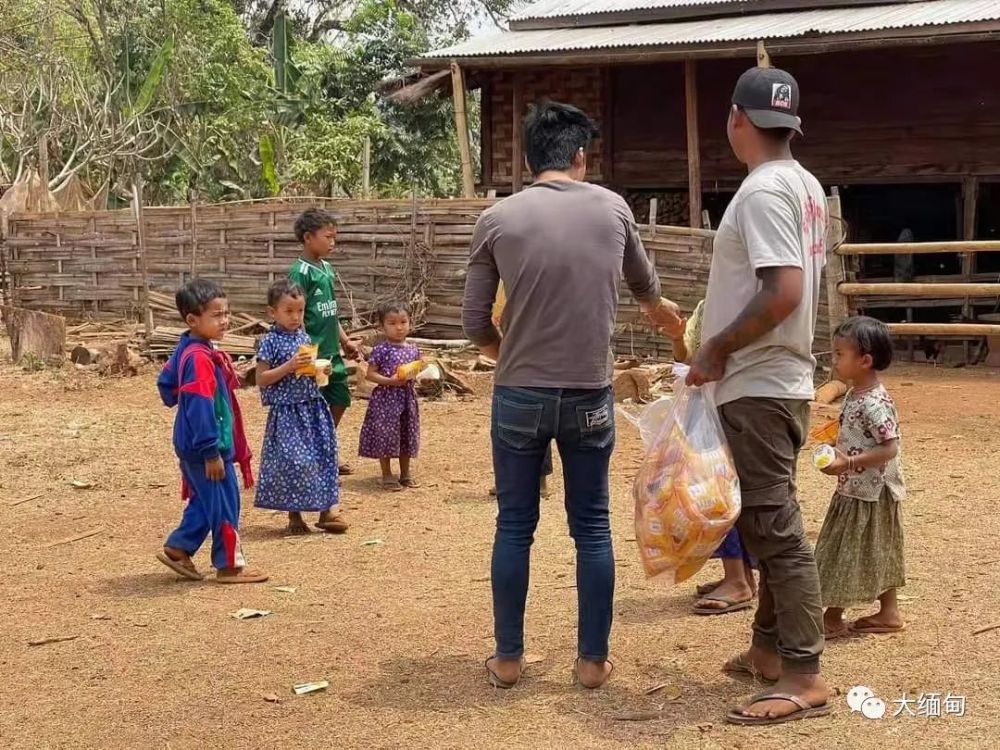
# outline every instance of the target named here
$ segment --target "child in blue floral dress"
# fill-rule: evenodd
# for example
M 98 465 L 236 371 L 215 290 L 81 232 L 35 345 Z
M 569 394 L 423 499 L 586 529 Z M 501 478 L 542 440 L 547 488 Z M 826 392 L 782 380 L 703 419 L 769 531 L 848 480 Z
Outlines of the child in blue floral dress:
M 260 474 L 255 501 L 255 507 L 287 511 L 289 515 L 288 531 L 292 534 L 308 534 L 309 528 L 302 516 L 303 512 L 320 512 L 317 528 L 332 533 L 344 533 L 349 526 L 339 515 L 338 444 L 333 420 L 314 377 L 296 376 L 296 370 L 313 362 L 310 354 L 300 354 L 300 347 L 312 343 L 303 326 L 305 299 L 303 289 L 286 278 L 273 283 L 268 292 L 268 307 L 275 324 L 258 349 L 257 381 L 263 403 L 269 410 L 263 444 Z

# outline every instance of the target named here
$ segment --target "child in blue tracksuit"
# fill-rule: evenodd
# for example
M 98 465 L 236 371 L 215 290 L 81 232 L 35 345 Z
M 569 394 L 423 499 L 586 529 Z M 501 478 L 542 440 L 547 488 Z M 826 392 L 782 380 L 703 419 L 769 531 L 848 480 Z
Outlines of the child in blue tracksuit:
M 168 538 L 157 559 L 180 576 L 192 580 L 204 580 L 191 559 L 211 532 L 212 538 L 212 562 L 218 583 L 259 583 L 267 580 L 268 575 L 246 569 L 238 532 L 241 499 L 234 464 L 240 464 L 246 488 L 252 487 L 251 458 L 235 393 L 238 382 L 230 357 L 212 344 L 222 339 L 229 324 L 228 302 L 221 287 L 210 280 L 195 279 L 179 289 L 176 295 L 177 308 L 188 328 L 160 375 L 157 385 L 164 405 L 178 408 L 172 436 L 182 475 L 182 495 L 188 502 L 180 524 Z

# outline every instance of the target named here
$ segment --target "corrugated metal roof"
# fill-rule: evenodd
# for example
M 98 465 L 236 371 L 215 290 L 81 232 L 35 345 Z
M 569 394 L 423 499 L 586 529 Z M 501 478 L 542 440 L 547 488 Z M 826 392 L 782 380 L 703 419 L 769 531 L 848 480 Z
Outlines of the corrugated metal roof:
M 793 39 L 813 35 L 830 35 L 924 27 L 932 27 L 1000 20 L 1000 0 L 930 0 L 925 2 L 773 13 L 681 22 L 503 32 L 473 39 L 458 45 L 424 54 L 424 59 L 453 59 L 606 49 L 714 44 L 776 39 Z
M 510 20 L 515 22 L 521 21 L 625 12 L 639 10 L 665 9 L 682 7 L 708 5 L 747 4 L 742 0 L 540 0 L 512 16 Z

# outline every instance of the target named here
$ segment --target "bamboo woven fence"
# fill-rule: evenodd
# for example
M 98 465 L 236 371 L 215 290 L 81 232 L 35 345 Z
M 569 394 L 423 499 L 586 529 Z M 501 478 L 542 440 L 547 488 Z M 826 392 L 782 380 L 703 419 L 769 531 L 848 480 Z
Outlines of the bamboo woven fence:
M 308 205 L 325 205 L 339 217 L 337 245 L 331 260 L 340 278 L 338 293 L 342 319 L 357 326 L 369 320 L 378 302 L 392 296 L 415 300 L 423 322 L 422 335 L 444 338 L 461 338 L 461 306 L 467 257 L 475 221 L 491 200 L 350 201 L 329 199 L 284 200 L 144 209 L 146 270 L 150 292 L 171 295 L 178 285 L 196 275 L 218 281 L 225 287 L 233 311 L 264 317 L 266 286 L 284 274 L 300 251 L 292 230 L 296 216 Z M 54 214 L 15 214 L 10 217 L 2 248 L 12 283 L 12 296 L 17 304 L 78 319 L 141 318 L 144 303 L 142 266 L 135 213 L 126 210 Z M 663 292 L 689 313 L 705 292 L 711 256 L 711 232 L 642 224 L 639 230 L 663 283 Z M 668 357 L 670 344 L 639 322 L 639 312 L 624 287 L 615 345 L 620 355 Z M 158 323 L 166 323 L 158 309 L 154 314 Z

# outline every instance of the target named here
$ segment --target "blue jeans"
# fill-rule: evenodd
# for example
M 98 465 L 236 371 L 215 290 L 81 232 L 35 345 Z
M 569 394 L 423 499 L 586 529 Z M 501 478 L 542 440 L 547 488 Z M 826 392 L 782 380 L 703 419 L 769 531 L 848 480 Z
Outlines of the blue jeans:
M 524 655 L 523 624 L 528 587 L 530 550 L 539 518 L 540 484 L 545 456 L 551 441 L 555 440 L 562 459 L 565 488 L 565 504 L 570 531 L 577 549 L 578 635 L 578 656 L 600 662 L 608 657 L 608 642 L 612 622 L 615 573 L 609 518 L 609 464 L 615 441 L 613 393 L 610 388 L 596 390 L 524 389 L 497 386 L 494 393 L 491 431 L 498 506 L 497 526 L 492 559 L 492 579 L 496 656 L 512 660 Z

